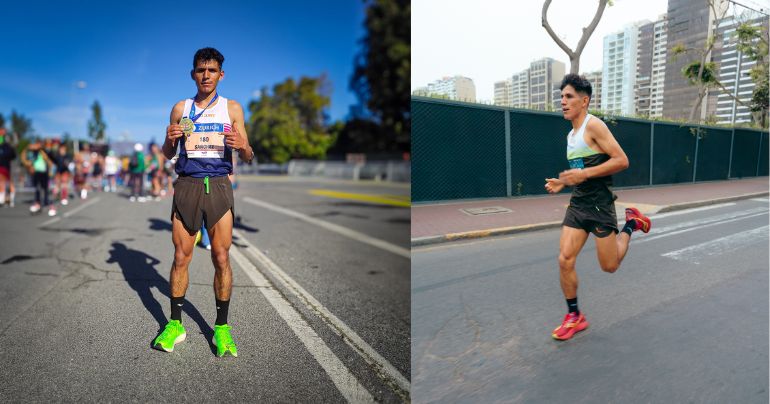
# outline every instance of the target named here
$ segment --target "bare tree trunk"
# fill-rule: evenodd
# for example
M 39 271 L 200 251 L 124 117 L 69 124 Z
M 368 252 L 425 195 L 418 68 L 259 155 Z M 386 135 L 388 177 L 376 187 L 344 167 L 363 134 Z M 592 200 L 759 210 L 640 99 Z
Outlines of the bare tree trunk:
M 704 72 L 706 62 L 710 60 L 710 55 L 715 43 L 715 26 L 711 22 L 722 20 L 727 13 L 728 9 L 724 7 L 724 11 L 720 15 L 716 8 L 717 8 L 716 2 L 722 2 L 719 0 L 708 0 L 708 5 L 714 17 L 713 21 L 709 17 L 709 24 L 707 34 L 707 47 L 703 50 L 698 73 L 695 84 L 699 87 L 699 96 L 696 102 L 692 106 L 689 116 L 688 121 L 693 122 L 696 113 L 701 104 L 706 92 L 706 84 L 702 83 L 703 70 Z M 702 121 L 699 117 L 698 122 Z
M 567 55 L 570 61 L 570 73 L 579 74 L 579 59 L 586 44 L 599 22 L 608 0 L 599 0 L 598 8 L 592 21 L 588 27 L 584 27 L 582 36 L 575 50 L 570 49 L 556 34 L 551 27 L 547 20 L 547 12 L 552 0 L 545 0 L 543 6 L 541 19 L 542 25 L 551 37 L 556 43 Z

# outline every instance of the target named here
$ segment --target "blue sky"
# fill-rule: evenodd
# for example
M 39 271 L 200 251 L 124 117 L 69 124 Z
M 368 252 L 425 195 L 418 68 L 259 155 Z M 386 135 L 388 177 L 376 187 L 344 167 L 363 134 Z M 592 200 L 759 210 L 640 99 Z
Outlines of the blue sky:
M 328 1 L 222 1 L 200 2 L 132 1 L 122 2 L 68 1 L 63 2 L 26 0 L 4 3 L 0 20 L 4 60 L 0 65 L 0 111 L 7 121 L 12 109 L 31 119 L 36 133 L 43 136 L 59 136 L 65 131 L 78 138 L 86 138 L 91 105 L 95 99 L 102 104 L 109 138 L 118 140 L 125 136 L 136 141 L 162 140 L 174 102 L 195 95 L 195 85 L 189 75 L 195 50 L 210 45 L 223 52 L 225 77 L 218 87 L 221 96 L 239 101 L 245 109 L 260 88 L 273 85 L 290 77 L 327 75 L 332 85 L 331 106 L 328 112 L 332 120 L 345 119 L 350 106 L 359 102 L 348 87 L 354 60 L 365 32 L 363 25 L 365 6 L 360 0 Z M 78 81 L 86 82 L 85 88 L 77 88 Z

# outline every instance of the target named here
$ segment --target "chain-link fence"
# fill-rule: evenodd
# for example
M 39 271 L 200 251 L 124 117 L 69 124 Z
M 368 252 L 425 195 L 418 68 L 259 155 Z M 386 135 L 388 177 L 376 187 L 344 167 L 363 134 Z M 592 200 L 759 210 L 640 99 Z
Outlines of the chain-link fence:
M 566 135 L 572 127 L 559 113 L 533 111 L 464 103 L 413 96 L 411 103 L 412 121 L 412 201 L 417 202 L 545 194 L 545 178 L 558 176 L 559 172 L 569 168 L 566 158 Z M 618 117 L 604 120 L 630 160 L 629 168 L 613 176 L 615 187 L 639 186 L 717 180 L 768 175 L 768 133 L 762 131 L 743 129 L 729 129 L 706 126 L 691 126 Z

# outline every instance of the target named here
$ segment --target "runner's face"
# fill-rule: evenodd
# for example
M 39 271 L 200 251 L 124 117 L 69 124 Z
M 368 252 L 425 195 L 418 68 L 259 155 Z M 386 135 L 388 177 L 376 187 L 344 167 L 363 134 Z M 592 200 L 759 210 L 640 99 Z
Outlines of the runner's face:
M 579 117 L 581 109 L 587 109 L 589 97 L 586 95 L 578 94 L 572 85 L 566 85 L 561 92 L 561 105 L 564 119 L 569 120 L 573 120 Z
M 219 80 L 223 79 L 224 73 L 216 60 L 207 60 L 205 61 L 198 61 L 195 68 L 192 72 L 192 77 L 195 82 L 199 92 L 205 93 L 209 93 L 215 90 Z

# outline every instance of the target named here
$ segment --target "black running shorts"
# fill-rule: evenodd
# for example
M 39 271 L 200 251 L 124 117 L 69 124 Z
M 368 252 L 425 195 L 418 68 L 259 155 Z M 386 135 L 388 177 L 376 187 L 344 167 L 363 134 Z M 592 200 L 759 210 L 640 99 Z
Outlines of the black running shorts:
M 600 205 L 582 206 L 571 203 L 567 210 L 564 220 L 562 225 L 583 230 L 589 233 L 593 233 L 596 237 L 603 238 L 619 231 L 617 227 L 617 220 L 615 210 L 614 203 Z
M 174 215 L 179 219 L 190 233 L 196 233 L 201 227 L 205 218 L 207 230 L 211 229 L 224 215 L 228 210 L 232 210 L 235 218 L 233 192 L 231 183 L 227 175 L 218 177 L 209 177 L 209 191 L 207 195 L 204 178 L 180 177 L 174 182 L 174 193 L 171 216 L 172 222 Z

